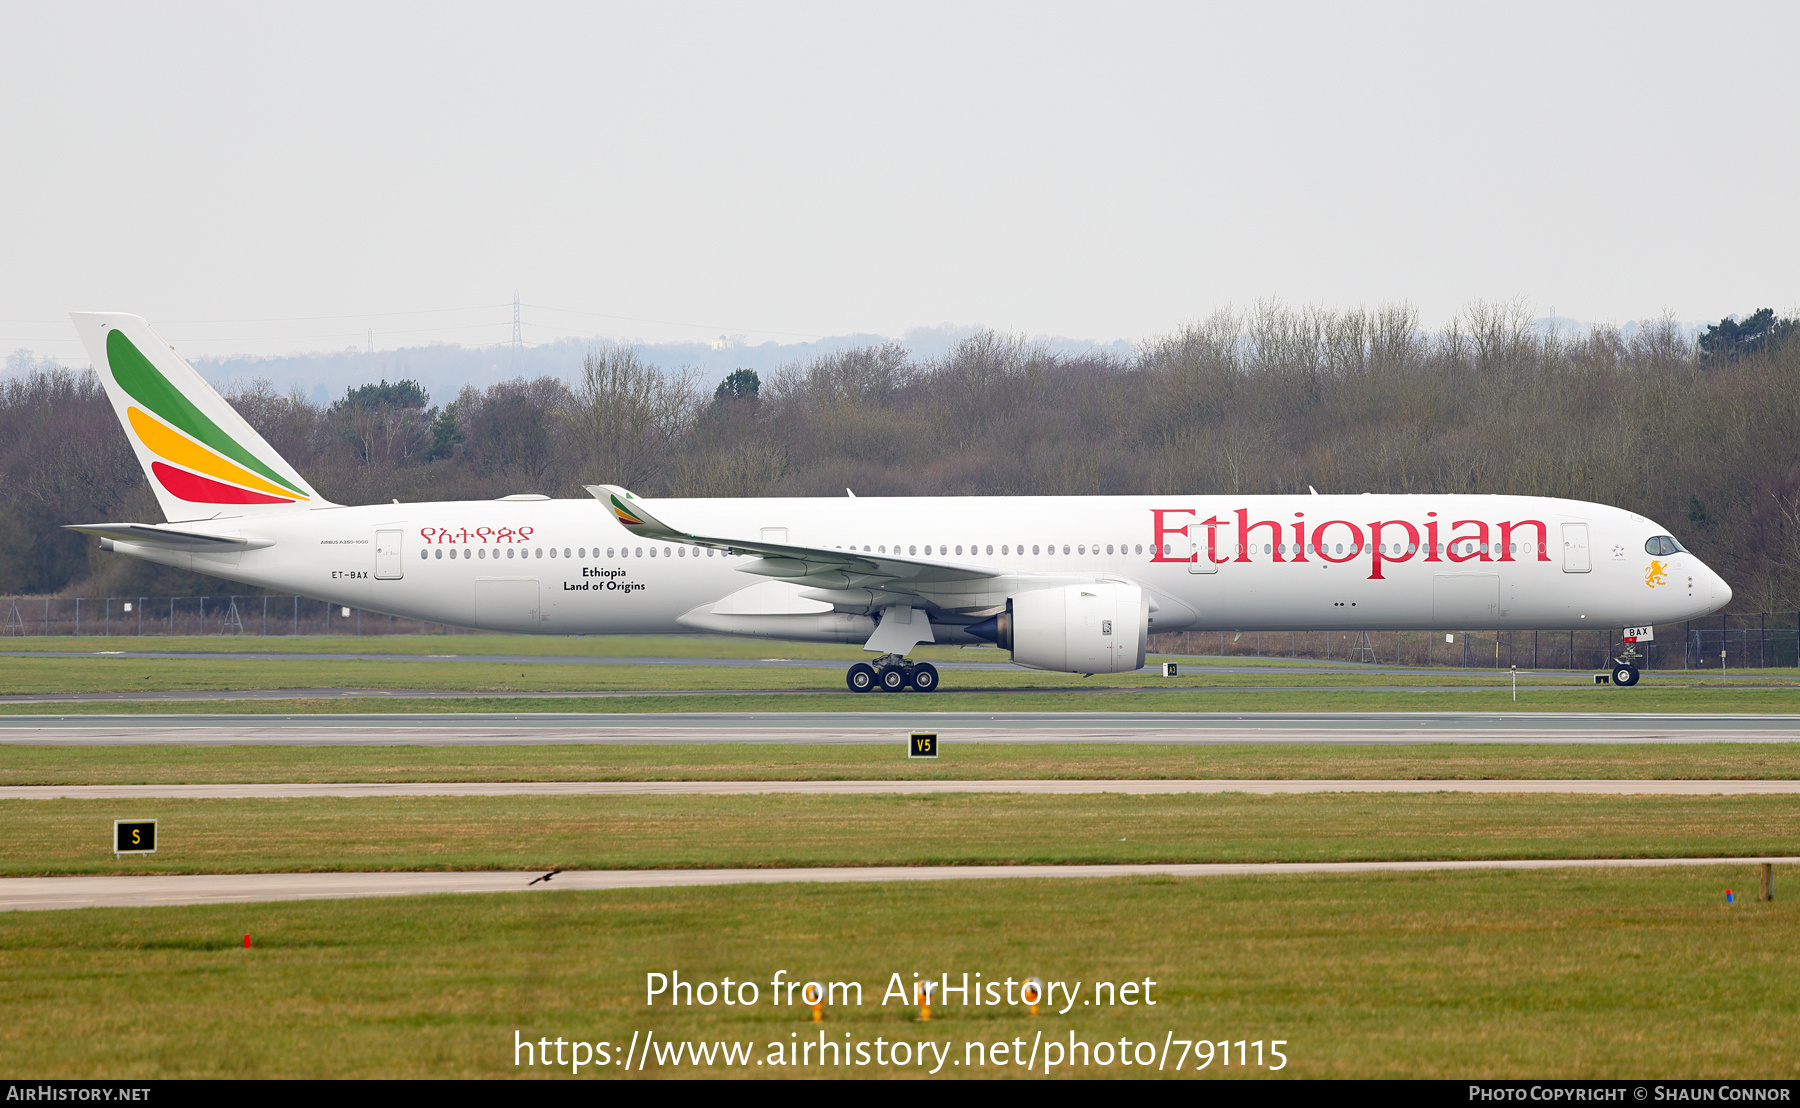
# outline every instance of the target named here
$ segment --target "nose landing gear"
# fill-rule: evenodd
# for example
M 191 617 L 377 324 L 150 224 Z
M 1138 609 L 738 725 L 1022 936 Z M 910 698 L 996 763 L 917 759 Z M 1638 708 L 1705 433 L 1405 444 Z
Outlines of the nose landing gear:
M 1625 643 L 1623 652 L 1613 660 L 1611 679 L 1614 685 L 1625 687 L 1635 686 L 1639 682 L 1640 674 L 1638 664 L 1639 656 L 1636 640 L 1629 640 Z
M 858 663 L 850 667 L 846 675 L 846 684 L 852 692 L 902 692 L 909 688 L 919 692 L 935 692 L 939 684 L 938 672 L 930 663 L 913 663 L 900 656 L 890 654 L 878 659 L 872 664 Z

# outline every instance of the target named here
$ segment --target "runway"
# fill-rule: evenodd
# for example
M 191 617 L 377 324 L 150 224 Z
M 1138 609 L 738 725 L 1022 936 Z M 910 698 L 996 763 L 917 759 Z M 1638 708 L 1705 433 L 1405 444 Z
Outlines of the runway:
M 869 712 L 695 713 L 374 713 L 267 715 L 0 715 L 0 744 L 77 745 L 430 745 L 747 743 L 754 744 L 903 744 L 910 730 L 936 731 L 947 753 L 958 743 L 1361 744 L 1477 743 L 1522 744 L 1762 743 L 1800 741 L 1800 715 L 1744 714 L 1362 712 L 1213 713 L 873 711 Z
M 801 795 L 972 794 L 1098 795 L 1390 793 L 1559 794 L 1602 795 L 1800 795 L 1800 780 L 1693 779 L 1643 780 L 1545 779 L 1416 780 L 1337 779 L 1031 780 L 708 781 L 296 783 L 73 785 L 0 786 L 0 800 L 189 799 L 276 799 L 323 798 L 705 795 L 710 796 L 793 794 Z
M 831 867 L 774 869 L 571 871 L 557 873 L 549 882 L 531 883 L 543 873 L 510 871 L 37 877 L 0 879 L 0 911 L 68 909 L 90 907 L 140 907 L 467 893 L 536 892 L 776 883 L 832 883 L 1017 879 L 1095 879 L 1156 876 L 1192 878 L 1495 870 L 1559 870 L 1714 866 L 1753 867 L 1764 863 L 1800 865 L 1800 856 L 1752 858 L 1588 859 L 1294 863 Z

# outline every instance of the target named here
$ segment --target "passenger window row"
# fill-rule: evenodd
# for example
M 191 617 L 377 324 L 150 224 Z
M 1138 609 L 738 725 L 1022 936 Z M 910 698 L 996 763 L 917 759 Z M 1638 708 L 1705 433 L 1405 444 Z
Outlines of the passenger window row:
M 489 558 L 487 547 L 437 547 L 420 549 L 421 560 L 433 558 L 442 559 L 447 555 L 452 559 Z M 509 547 L 504 548 L 507 559 L 559 558 L 559 549 L 552 547 Z M 605 557 L 658 557 L 658 549 L 652 546 L 648 549 L 641 547 L 633 548 L 606 548 Z M 672 548 L 665 545 L 660 552 L 662 557 L 701 557 L 700 548 L 695 548 L 691 551 L 685 546 Z M 582 547 L 575 550 L 565 547 L 560 549 L 560 557 L 566 559 L 573 557 L 588 558 L 588 548 Z M 492 554 L 494 561 L 502 557 L 501 548 L 495 548 Z M 715 550 L 705 549 L 705 557 L 715 557 Z M 601 548 L 595 547 L 592 553 L 597 558 L 601 556 Z
M 1530 543 L 1484 543 L 1460 541 L 1437 544 L 1436 553 L 1485 554 L 1544 554 L 1544 546 Z M 421 549 L 420 559 L 459 557 L 485 559 L 490 556 L 485 546 L 469 547 L 437 547 Z M 1419 544 L 1384 543 L 1367 545 L 1351 543 L 1348 550 L 1352 557 L 1378 545 L 1382 554 L 1391 556 L 1412 555 L 1419 551 Z M 1645 543 L 1646 553 L 1660 556 L 1686 551 L 1672 536 L 1656 536 Z M 505 547 L 505 558 L 558 558 L 557 547 Z M 606 547 L 604 557 L 659 557 L 657 547 Z M 1261 544 L 1261 554 L 1300 555 L 1300 544 Z M 663 546 L 661 557 L 701 557 L 701 548 Z M 1090 544 L 1060 544 L 1061 555 L 1087 556 Z M 1030 555 L 1058 555 L 1058 544 L 1031 544 Z M 1001 556 L 1025 556 L 1026 544 L 1006 544 L 999 546 Z M 994 545 L 967 544 L 968 556 L 994 555 Z M 1117 555 L 1144 554 L 1143 544 L 1116 544 Z M 588 558 L 588 547 L 560 549 L 561 558 Z M 1115 555 L 1115 544 L 1091 544 L 1093 555 Z M 887 544 L 861 545 L 862 552 L 888 553 Z M 1325 553 L 1343 555 L 1346 544 L 1324 544 Z M 936 556 L 950 555 L 951 548 L 948 544 L 936 544 Z M 1243 544 L 1221 549 L 1228 554 L 1243 555 Z M 921 555 L 917 543 L 904 546 L 906 555 Z M 1305 544 L 1306 554 L 1321 554 L 1319 544 Z M 935 544 L 923 544 L 923 556 L 933 556 Z M 1164 557 L 1174 555 L 1174 543 L 1164 543 Z M 964 555 L 965 545 L 955 545 L 954 555 Z M 492 558 L 501 559 L 501 548 L 494 548 Z M 902 554 L 902 544 L 895 543 L 892 552 Z M 706 547 L 705 556 L 711 558 L 717 552 Z M 601 557 L 601 548 L 594 547 L 593 557 Z M 860 548 L 852 543 L 847 549 L 855 551 Z M 1248 553 L 1258 553 L 1254 544 Z
M 952 554 L 952 547 L 947 544 L 924 544 L 922 551 L 919 545 L 894 543 L 892 550 L 895 555 L 934 556 L 945 556 Z M 849 544 L 847 550 L 887 554 L 890 550 L 886 544 L 864 545 Z M 1066 544 L 1061 544 L 1060 551 L 1064 555 L 1074 554 L 1086 556 L 1089 552 L 1089 544 Z M 1022 556 L 1026 554 L 1026 544 L 1012 544 L 999 546 L 1001 556 Z M 995 545 L 967 544 L 967 555 L 995 555 Z M 1029 546 L 1032 555 L 1058 554 L 1058 544 L 1036 544 Z M 1091 544 L 1093 555 L 1115 555 L 1115 544 Z M 1133 544 L 1116 544 L 1116 554 L 1127 555 L 1134 552 Z M 954 554 L 960 556 L 965 553 L 965 545 L 954 545 Z M 1135 554 L 1144 554 L 1143 544 L 1135 544 Z

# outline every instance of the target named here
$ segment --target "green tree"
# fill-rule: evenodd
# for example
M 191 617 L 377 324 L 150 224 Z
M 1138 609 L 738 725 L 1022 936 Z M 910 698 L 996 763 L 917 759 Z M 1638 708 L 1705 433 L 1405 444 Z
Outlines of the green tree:
M 727 375 L 721 382 L 715 392 L 715 399 L 720 401 L 739 400 L 756 401 L 758 397 L 760 381 L 756 371 L 741 367 Z
M 327 418 L 343 441 L 349 444 L 363 466 L 401 463 L 428 447 L 427 430 L 438 413 L 424 410 L 429 398 L 417 381 L 405 380 L 390 384 L 383 379 L 380 383 L 347 388 L 345 397 L 328 408 Z
M 459 416 L 459 403 L 454 401 L 442 408 L 432 422 L 430 430 L 431 442 L 426 452 L 426 460 L 431 461 L 450 457 L 465 437 Z
M 1771 350 L 1784 343 L 1800 325 L 1800 320 L 1776 317 L 1772 308 L 1762 308 L 1741 320 L 1734 316 L 1728 316 L 1717 324 L 1709 325 L 1698 340 L 1700 352 L 1706 361 L 1732 360 L 1766 350 Z
M 380 382 L 346 388 L 346 396 L 332 405 L 328 413 L 334 415 L 351 410 L 423 409 L 428 405 L 428 395 L 417 381 L 409 379 L 390 384 L 384 379 Z

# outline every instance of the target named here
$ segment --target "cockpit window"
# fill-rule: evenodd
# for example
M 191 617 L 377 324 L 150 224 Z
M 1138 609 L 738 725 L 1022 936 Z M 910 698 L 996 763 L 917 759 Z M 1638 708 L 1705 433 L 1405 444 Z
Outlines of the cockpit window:
M 1685 552 L 1685 548 L 1670 536 L 1663 535 L 1653 537 L 1647 540 L 1645 546 L 1646 552 L 1653 556 L 1665 556 L 1680 552 Z

